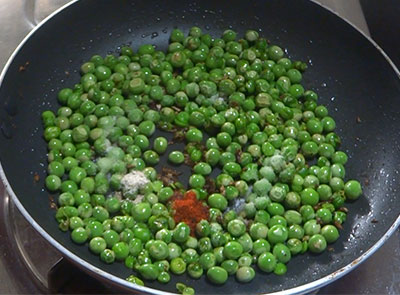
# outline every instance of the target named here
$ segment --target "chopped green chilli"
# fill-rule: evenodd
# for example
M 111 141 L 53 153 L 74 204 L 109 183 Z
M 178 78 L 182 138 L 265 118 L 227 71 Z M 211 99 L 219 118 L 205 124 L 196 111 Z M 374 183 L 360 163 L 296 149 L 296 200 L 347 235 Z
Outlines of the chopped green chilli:
M 320 253 L 333 246 L 347 217 L 346 202 L 357 200 L 362 194 L 361 183 L 346 176 L 345 165 L 349 159 L 345 152 L 339 150 L 341 140 L 335 132 L 336 124 L 327 107 L 319 104 L 317 93 L 301 84 L 307 63 L 288 59 L 283 49 L 267 40 L 254 30 L 248 30 L 241 39 L 233 30 L 225 30 L 219 38 L 214 38 L 193 26 L 186 37 L 179 28 L 171 31 L 169 48 L 164 52 L 149 44 L 140 45 L 137 51 L 127 46 L 122 47 L 119 55 L 93 56 L 81 66 L 81 80 L 74 87 L 61 89 L 58 94 L 59 109 L 55 112 L 47 110 L 42 113 L 45 139 L 48 147 L 48 165 L 45 186 L 51 193 L 58 193 L 58 207 L 55 217 L 62 231 L 69 231 L 71 239 L 78 244 L 84 244 L 105 263 L 123 263 L 134 273 L 126 279 L 133 284 L 142 285 L 148 280 L 166 284 L 175 276 L 186 272 L 193 280 L 205 276 L 212 284 L 224 284 L 231 275 L 240 283 L 249 283 L 261 272 L 285 275 L 291 257 L 307 252 Z M 194 294 L 194 288 L 179 283 L 175 286 L 181 294 Z

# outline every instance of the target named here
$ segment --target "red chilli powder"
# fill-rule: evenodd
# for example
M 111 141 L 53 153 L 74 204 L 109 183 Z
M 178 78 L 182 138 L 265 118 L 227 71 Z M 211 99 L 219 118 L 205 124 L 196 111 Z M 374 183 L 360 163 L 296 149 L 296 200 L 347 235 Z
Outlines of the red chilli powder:
M 187 191 L 183 196 L 179 195 L 174 198 L 172 202 L 173 216 L 176 223 L 184 222 L 190 227 L 192 236 L 196 235 L 195 234 L 195 230 L 197 223 L 204 219 L 205 220 L 209 220 L 209 208 L 201 201 L 197 199 L 195 192 L 191 191 Z

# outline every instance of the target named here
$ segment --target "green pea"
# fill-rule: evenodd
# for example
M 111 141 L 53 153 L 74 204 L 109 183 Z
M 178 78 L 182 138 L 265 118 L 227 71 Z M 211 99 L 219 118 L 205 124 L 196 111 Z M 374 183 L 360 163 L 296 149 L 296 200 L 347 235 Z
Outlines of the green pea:
M 317 210 L 316 214 L 317 220 L 318 220 L 324 224 L 330 223 L 332 220 L 332 214 L 330 210 L 325 208 L 321 208 Z
M 148 263 L 150 264 L 144 264 L 139 266 L 138 270 L 140 274 L 144 279 L 151 280 L 156 280 L 160 273 L 157 268 L 154 264 Z
M 277 215 L 283 215 L 285 210 L 283 206 L 280 203 L 272 202 L 267 205 L 267 209 L 268 213 L 272 215 L 272 216 Z
M 287 210 L 284 215 L 284 216 L 286 220 L 289 225 L 296 224 L 301 224 L 302 222 L 302 218 L 301 214 L 297 211 L 293 210 Z
M 234 219 L 229 222 L 227 226 L 228 232 L 232 235 L 236 237 L 238 237 L 242 235 L 246 232 L 246 226 L 242 220 L 238 219 Z
M 348 159 L 347 154 L 341 151 L 336 151 L 332 156 L 332 161 L 335 163 L 345 165 Z
M 83 227 L 76 227 L 71 233 L 71 238 L 73 241 L 74 242 L 78 244 L 82 244 L 86 242 L 88 238 L 88 235 L 86 231 Z
M 275 257 L 276 257 L 278 262 L 287 263 L 291 258 L 291 253 L 289 249 L 286 245 L 279 243 L 273 247 L 273 253 Z
M 239 267 L 236 273 L 236 279 L 240 282 L 247 283 L 253 280 L 255 276 L 255 271 L 252 267 L 248 266 L 241 266 L 243 267 Z
M 216 265 L 216 258 L 214 254 L 210 252 L 204 252 L 206 253 L 202 253 L 199 259 L 199 262 L 201 266 L 204 270 L 207 270 Z
M 303 247 L 302 243 L 299 239 L 293 238 L 292 238 L 287 241 L 286 245 L 290 251 L 291 255 L 295 255 L 301 253 Z
M 193 171 L 197 174 L 204 175 L 209 175 L 212 171 L 212 170 L 211 166 L 207 163 L 203 162 L 199 162 L 193 167 Z
M 116 259 L 119 260 L 124 260 L 129 254 L 129 249 L 128 245 L 124 242 L 118 242 L 112 246 L 112 250 L 114 251 Z
M 285 199 L 286 195 L 286 190 L 279 186 L 276 186 L 276 185 L 272 187 L 269 192 L 269 196 L 271 200 L 277 202 L 281 202 Z
M 315 206 L 319 201 L 319 196 L 318 192 L 311 188 L 305 188 L 301 193 L 301 198 L 302 204 L 307 205 Z
M 159 160 L 159 156 L 155 151 L 149 150 L 148 150 L 143 153 L 143 158 L 144 160 L 147 164 L 152 166 L 157 165 L 160 159 Z
M 206 182 L 204 176 L 203 176 L 199 174 L 194 174 L 190 176 L 189 180 L 189 184 L 192 188 L 199 189 L 203 188 Z
M 165 242 L 156 240 L 152 244 L 149 249 L 149 253 L 153 258 L 157 260 L 161 260 L 167 258 L 169 254 L 169 251 L 168 246 Z
M 138 203 L 133 206 L 131 213 L 134 219 L 139 222 L 146 222 L 149 218 L 151 215 L 151 207 L 149 203 Z
M 90 240 L 89 247 L 92 252 L 96 254 L 99 254 L 105 250 L 107 245 L 106 244 L 105 240 L 101 237 L 95 237 Z
M 251 225 L 249 231 L 250 235 L 254 241 L 261 238 L 264 239 L 267 237 L 268 232 L 268 228 L 265 224 L 259 223 L 256 222 Z
M 189 142 L 201 142 L 203 138 L 203 134 L 202 133 L 199 129 L 195 128 L 190 128 L 186 133 L 186 140 Z
M 183 153 L 179 151 L 172 151 L 169 155 L 168 157 L 169 161 L 170 161 L 175 164 L 181 164 L 183 163 L 185 159 Z
M 272 253 L 268 252 L 265 252 L 260 255 L 257 260 L 257 266 L 264 272 L 269 272 L 267 273 L 273 272 L 277 264 L 277 261 L 275 257 Z
M 168 146 L 168 142 L 166 138 L 162 137 L 157 137 L 154 141 L 153 145 L 153 149 L 159 154 L 163 154 L 166 150 Z
M 316 220 L 312 219 L 305 222 L 304 227 L 304 231 L 306 235 L 312 235 L 317 234 L 319 233 L 321 228 L 320 224 L 318 224 Z
M 241 169 L 242 170 L 240 165 L 234 162 L 227 162 L 223 167 L 223 171 L 228 174 L 232 176 L 232 177 L 236 177 L 241 173 Z
M 130 275 L 126 280 L 132 283 L 137 285 L 144 286 L 144 282 L 140 279 L 134 276 L 135 275 Z
M 243 252 L 243 248 L 241 244 L 235 241 L 229 241 L 224 247 L 224 252 L 223 250 L 224 256 L 228 259 L 236 259 L 240 257 L 240 256 Z
M 280 243 L 282 243 L 286 241 L 288 237 L 288 232 L 287 228 L 281 225 L 278 224 L 273 226 L 269 229 L 267 236 L 268 234 L 268 241 L 273 244 Z
M 56 161 L 52 161 L 54 162 L 49 163 L 48 168 L 48 173 L 51 175 L 55 175 L 59 177 L 62 177 L 64 175 L 65 169 L 61 162 Z
M 196 279 L 200 278 L 203 274 L 203 269 L 199 262 L 193 262 L 195 263 L 190 263 L 187 268 L 187 273 L 188 271 L 189 276 L 195 279 Z
M 332 243 L 336 241 L 339 237 L 339 233 L 336 227 L 332 225 L 325 225 L 321 230 L 321 234 L 325 239 L 328 243 Z
M 286 273 L 287 269 L 286 265 L 283 263 L 279 262 L 278 264 L 277 262 L 276 268 L 275 266 L 274 273 L 277 275 L 284 275 Z
M 185 223 L 183 222 L 181 222 L 177 224 L 173 232 L 173 238 L 176 242 L 181 243 L 186 241 L 189 237 L 190 230 L 189 226 Z
M 174 258 L 173 258 L 170 263 L 170 269 L 173 273 L 178 275 L 183 274 L 186 270 L 186 264 L 182 258 L 178 257 Z
M 91 222 L 86 226 L 86 229 L 88 233 L 89 237 L 100 237 L 103 235 L 104 229 L 103 224 L 98 221 L 95 220 Z
M 50 175 L 46 177 L 45 182 L 46 187 L 48 190 L 53 192 L 58 190 L 62 185 L 61 180 L 58 176 L 54 175 Z
M 115 254 L 112 250 L 108 249 L 104 249 L 101 253 L 100 256 L 101 260 L 106 263 L 109 264 L 113 263 L 115 260 Z
M 355 200 L 362 194 L 362 190 L 361 186 L 359 182 L 355 180 L 350 180 L 345 184 L 344 189 L 344 190 L 346 197 L 350 200 Z
M 239 267 L 238 264 L 238 262 L 234 260 L 226 260 L 222 262 L 221 267 L 225 269 L 229 275 L 232 275 L 236 273 Z
M 164 271 L 162 271 L 157 278 L 158 282 L 165 284 L 169 282 L 170 280 L 170 276 L 168 272 Z
M 207 270 L 207 277 L 212 283 L 217 284 L 221 284 L 225 283 L 228 277 L 228 273 L 227 272 L 224 268 L 218 266 L 214 266 Z
M 253 262 L 253 256 L 247 253 L 243 253 L 245 254 L 242 254 L 238 260 L 238 263 L 239 267 L 248 266 L 250 266 Z
M 228 204 L 228 202 L 224 196 L 220 194 L 216 193 L 212 194 L 208 197 L 208 203 L 210 207 L 215 208 L 221 210 L 225 210 Z
M 326 249 L 327 243 L 324 237 L 325 236 L 323 236 L 319 234 L 314 234 L 316 235 L 311 236 L 308 242 L 308 248 L 311 252 L 316 253 L 320 253 L 324 251 Z

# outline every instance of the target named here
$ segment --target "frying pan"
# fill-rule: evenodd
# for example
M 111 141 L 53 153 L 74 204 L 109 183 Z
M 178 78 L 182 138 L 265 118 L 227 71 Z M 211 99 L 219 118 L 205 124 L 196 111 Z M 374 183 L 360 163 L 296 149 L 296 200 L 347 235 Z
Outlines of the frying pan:
M 0 101 L 0 174 L 9 194 L 27 220 L 55 247 L 67 258 L 99 278 L 123 288 L 139 291 L 143 293 L 164 294 L 175 291 L 175 282 L 179 281 L 194 287 L 199 294 L 208 293 L 255 294 L 275 292 L 298 293 L 309 292 L 342 276 L 371 255 L 394 231 L 400 222 L 399 162 L 400 86 L 399 73 L 384 52 L 373 42 L 348 23 L 331 12 L 312 2 L 304 0 L 291 1 L 287 0 L 251 1 L 230 0 L 189 2 L 181 0 L 169 1 L 86 0 L 72 3 L 54 14 L 28 35 L 11 57 L 1 76 Z M 232 28 L 242 34 L 249 28 L 259 29 L 260 33 L 272 42 L 285 47 L 290 58 L 308 61 L 310 66 L 304 77 L 304 86 L 319 93 L 321 103 L 326 105 L 337 123 L 337 131 L 343 142 L 341 149 L 348 153 L 347 176 L 362 181 L 364 194 L 357 202 L 347 204 L 350 211 L 339 240 L 333 245 L 333 250 L 319 255 L 300 255 L 292 258 L 286 276 L 277 276 L 258 272 L 251 284 L 239 284 L 231 277 L 224 286 L 214 286 L 204 278 L 192 280 L 186 276 L 173 276 L 170 284 L 162 285 L 156 282 L 146 283 L 146 287 L 135 286 L 123 280 L 131 273 L 122 263 L 104 264 L 85 247 L 72 244 L 69 235 L 59 230 L 49 203 L 50 196 L 43 186 L 46 169 L 46 145 L 42 138 L 40 115 L 46 109 L 57 110 L 56 93 L 60 88 L 71 86 L 79 80 L 79 65 L 93 55 L 117 52 L 121 45 L 129 44 L 136 50 L 141 43 L 154 43 L 161 51 L 167 48 L 169 34 L 176 26 L 186 32 L 193 24 L 214 36 L 218 36 L 227 28 Z M 37 183 L 33 180 L 35 172 L 41 177 Z

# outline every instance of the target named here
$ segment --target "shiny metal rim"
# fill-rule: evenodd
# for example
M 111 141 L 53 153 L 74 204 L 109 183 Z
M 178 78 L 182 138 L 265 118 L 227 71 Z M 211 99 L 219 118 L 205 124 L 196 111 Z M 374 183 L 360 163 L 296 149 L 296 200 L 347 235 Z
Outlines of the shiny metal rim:
M 11 187 L 0 162 L 0 178 L 4 184 L 8 193 L 21 213 L 30 223 L 46 240 L 66 257 L 71 260 L 74 261 L 98 277 L 101 277 L 114 283 L 122 286 L 126 288 L 135 290 L 150 294 L 163 295 L 171 295 L 176 293 L 172 293 L 138 285 L 135 285 L 123 279 L 106 272 L 92 265 L 71 252 L 62 245 L 45 231 L 30 215 L 21 203 Z M 349 264 L 329 275 L 307 284 L 293 288 L 268 294 L 278 295 L 291 294 L 302 294 L 309 293 L 330 283 L 340 278 L 362 263 L 383 245 L 386 240 L 393 234 L 400 224 L 400 214 L 396 220 L 386 233 L 369 249 L 358 258 Z M 0 76 L 0 88 L 8 69 L 15 57 L 24 45 L 34 33 L 38 30 L 49 20 L 68 7 L 79 1 L 73 0 L 55 11 L 43 20 L 31 31 L 27 35 L 21 42 L 11 55 L 6 64 Z M 368 36 L 351 22 L 344 18 L 328 7 L 319 3 L 315 0 L 310 1 L 326 9 L 346 22 L 366 38 L 384 57 L 392 67 L 396 74 L 400 79 L 400 72 L 392 61 L 384 51 L 372 38 Z

